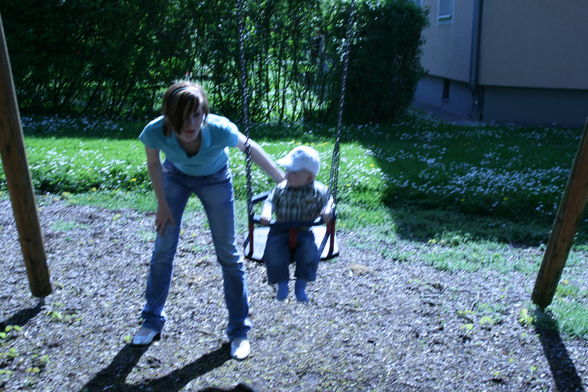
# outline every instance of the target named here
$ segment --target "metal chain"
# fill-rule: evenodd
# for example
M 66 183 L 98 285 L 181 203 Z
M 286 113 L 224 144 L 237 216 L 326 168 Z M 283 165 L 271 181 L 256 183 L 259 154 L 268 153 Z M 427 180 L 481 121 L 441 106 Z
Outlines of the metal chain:
M 335 203 L 335 209 L 337 204 L 337 191 L 339 171 L 340 151 L 340 145 L 343 123 L 343 114 L 349 65 L 350 45 L 353 38 L 354 31 L 353 27 L 355 16 L 355 8 L 354 0 L 352 0 L 350 4 L 350 10 L 346 34 L 343 51 L 343 66 L 341 86 L 339 101 L 337 124 L 337 134 L 332 156 L 329 187 L 331 196 Z
M 337 200 L 337 191 L 339 171 L 340 153 L 340 145 L 343 123 L 343 116 L 347 79 L 349 66 L 350 44 L 353 38 L 353 27 L 355 16 L 355 1 L 351 0 L 350 7 L 350 11 L 343 51 L 343 66 L 337 123 L 337 131 L 335 143 L 332 156 L 329 187 L 331 195 L 336 204 Z M 241 84 L 243 103 L 243 118 L 246 140 L 245 147 L 246 161 L 246 175 L 247 205 L 248 215 L 253 217 L 253 198 L 251 172 L 251 150 L 249 142 L 250 137 L 249 100 L 244 43 L 244 0 L 238 0 L 238 17 L 239 53 L 241 73 Z
M 252 160 L 251 153 L 251 148 L 249 142 L 250 136 L 249 101 L 249 96 L 247 84 L 247 76 L 245 55 L 244 42 L 244 0 L 238 0 L 238 24 L 239 46 L 239 51 L 241 78 L 241 84 L 243 104 L 243 115 L 244 131 L 246 138 L 245 146 L 246 164 L 246 179 L 247 201 L 247 209 L 249 217 L 253 216 L 253 199 L 251 167 Z

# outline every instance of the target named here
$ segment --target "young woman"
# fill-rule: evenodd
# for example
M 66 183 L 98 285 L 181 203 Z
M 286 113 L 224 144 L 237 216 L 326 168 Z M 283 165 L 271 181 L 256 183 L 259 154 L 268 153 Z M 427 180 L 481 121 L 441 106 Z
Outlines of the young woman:
M 144 323 L 131 342 L 136 345 L 146 345 L 159 338 L 166 319 L 164 307 L 171 281 L 174 258 L 179 238 L 181 219 L 189 197 L 194 193 L 199 198 L 206 212 L 218 261 L 223 272 L 225 302 L 229 315 L 227 332 L 231 345 L 231 356 L 237 359 L 244 359 L 249 355 L 250 347 L 247 334 L 252 325 L 248 317 L 248 299 L 245 268 L 236 244 L 233 206 L 234 202 L 231 174 L 228 165 L 228 147 L 236 147 L 243 151 L 246 147 L 246 137 L 226 118 L 209 113 L 209 108 L 206 93 L 200 85 L 189 82 L 178 82 L 168 88 L 163 99 L 163 115 L 149 123 L 138 138 L 145 144 L 148 170 L 157 200 L 157 209 L 155 223 L 157 235 L 151 260 L 146 292 L 146 303 L 141 314 Z M 284 175 L 258 144 L 249 139 L 252 159 L 278 183 L 284 179 Z M 160 152 L 165 153 L 166 161 L 161 165 Z

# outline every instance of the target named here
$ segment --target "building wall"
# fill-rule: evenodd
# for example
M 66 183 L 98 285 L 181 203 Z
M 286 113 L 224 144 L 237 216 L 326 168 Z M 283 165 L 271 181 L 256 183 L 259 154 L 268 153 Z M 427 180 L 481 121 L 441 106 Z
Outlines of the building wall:
M 480 54 L 479 83 L 488 86 L 500 86 L 565 89 L 588 89 L 588 0 L 578 0 L 555 1 L 550 0 L 484 0 Z
M 472 94 L 467 84 L 470 78 L 473 18 L 474 14 L 474 2 L 470 0 L 453 0 L 453 12 L 450 20 L 439 20 L 439 0 L 420 0 L 421 6 L 429 8 L 429 25 L 423 32 L 424 43 L 421 63 L 428 74 L 419 82 L 415 95 L 415 105 L 440 110 L 453 116 L 458 116 L 468 118 L 472 117 L 473 99 Z
M 472 95 L 467 83 L 433 76 L 425 76 L 419 83 L 414 97 L 418 97 L 414 105 L 428 109 L 433 108 L 447 113 L 456 117 L 469 117 L 469 114 L 472 110 Z
M 485 86 L 484 90 L 483 111 L 483 119 L 487 121 L 510 122 L 538 125 L 557 125 L 575 127 L 581 127 L 588 118 L 588 90 L 547 89 L 491 86 Z
M 454 0 L 453 16 L 450 22 L 437 20 L 439 0 L 421 0 L 422 6 L 429 8 L 429 26 L 423 31 L 424 43 L 423 47 L 422 64 L 430 75 L 466 82 L 468 81 L 470 69 L 470 59 L 473 12 L 473 0 Z
M 415 95 L 415 106 L 426 107 L 470 119 L 531 124 L 557 124 L 569 126 L 582 126 L 588 114 L 588 33 L 588 0 L 568 0 L 564 3 L 550 0 L 483 0 L 478 77 L 478 86 L 475 90 L 469 85 L 474 9 L 474 0 L 454 0 L 453 18 L 449 24 L 437 21 L 439 0 L 421 0 L 422 5 L 429 8 L 429 26 L 423 33 L 426 41 L 423 47 L 422 64 L 429 74 L 419 83 Z M 474 105 L 481 101 L 480 108 Z

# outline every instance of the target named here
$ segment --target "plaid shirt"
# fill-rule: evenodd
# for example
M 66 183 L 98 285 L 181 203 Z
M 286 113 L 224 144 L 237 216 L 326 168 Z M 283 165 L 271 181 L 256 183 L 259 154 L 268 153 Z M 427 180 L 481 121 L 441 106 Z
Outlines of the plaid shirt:
M 272 205 L 272 210 L 275 214 L 278 221 L 311 221 L 318 217 L 329 200 L 329 194 L 326 186 L 316 180 L 302 187 L 297 188 L 287 187 L 285 180 L 276 186 L 265 201 L 264 205 L 268 203 Z

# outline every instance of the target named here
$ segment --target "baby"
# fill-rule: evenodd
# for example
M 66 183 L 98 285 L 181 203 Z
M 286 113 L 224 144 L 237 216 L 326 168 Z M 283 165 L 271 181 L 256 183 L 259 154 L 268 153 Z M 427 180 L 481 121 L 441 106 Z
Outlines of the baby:
M 276 216 L 276 221 L 313 221 L 320 215 L 326 223 L 331 219 L 333 211 L 333 201 L 330 197 L 327 187 L 316 180 L 320 165 L 320 158 L 318 152 L 311 147 L 299 146 L 290 151 L 285 157 L 276 162 L 286 169 L 286 179 L 274 188 L 264 203 L 261 216 L 261 223 L 269 224 L 273 212 Z M 320 258 L 313 234 L 309 227 L 301 227 L 285 228 L 271 227 L 267 239 L 263 260 L 266 265 L 269 284 L 278 284 L 276 299 L 283 301 L 288 297 L 289 267 L 290 260 L 293 256 L 296 264 L 295 275 L 296 279 L 295 288 L 296 299 L 300 302 L 308 302 L 306 291 L 307 282 L 315 280 Z M 291 251 L 288 245 L 293 230 L 297 240 L 295 250 Z

